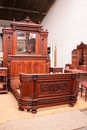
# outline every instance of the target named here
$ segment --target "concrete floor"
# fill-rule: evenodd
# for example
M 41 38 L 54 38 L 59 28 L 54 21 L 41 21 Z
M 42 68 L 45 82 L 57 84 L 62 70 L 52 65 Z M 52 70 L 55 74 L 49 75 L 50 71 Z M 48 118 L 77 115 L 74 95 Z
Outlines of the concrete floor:
M 44 116 L 30 118 L 13 120 L 2 123 L 0 123 L 0 130 L 80 130 L 78 129 L 84 130 L 85 127 L 86 128 L 87 128 L 87 116 L 83 114 L 80 110 L 71 110 L 73 111 L 63 112 L 59 113 L 51 114 Z M 85 130 L 87 130 L 87 129 L 86 129 Z
M 38 117 L 52 114 L 64 112 L 75 110 L 83 110 L 87 109 L 87 102 L 85 102 L 84 94 L 82 98 L 81 99 L 80 92 L 79 93 L 77 102 L 74 107 L 69 107 L 69 105 L 68 104 L 64 105 L 62 105 L 51 107 L 42 108 L 38 109 L 36 114 L 32 114 L 31 112 L 27 112 L 26 110 L 22 111 L 19 111 L 18 107 L 18 103 L 15 98 L 10 91 L 9 93 L 8 91 L 8 94 L 0 94 L 0 118 L 1 116 L 0 121 L 1 123 L 4 122 L 11 120 L 17 120 L 27 118 Z

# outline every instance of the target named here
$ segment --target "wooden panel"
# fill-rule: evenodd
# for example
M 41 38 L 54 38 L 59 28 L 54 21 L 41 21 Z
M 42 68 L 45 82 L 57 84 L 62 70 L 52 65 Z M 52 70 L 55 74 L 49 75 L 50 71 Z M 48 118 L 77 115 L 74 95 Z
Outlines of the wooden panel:
M 33 69 L 33 73 L 39 73 L 40 66 L 39 62 L 34 62 L 32 67 Z
M 26 65 L 24 61 L 19 61 L 18 68 L 19 68 L 18 73 L 25 73 L 25 67 Z
M 38 87 L 37 88 L 38 92 L 37 97 L 39 98 L 49 96 L 47 97 L 55 95 L 56 97 L 56 95 L 59 96 L 60 94 L 60 96 L 65 94 L 69 94 L 70 92 L 70 87 L 71 81 L 69 78 L 68 80 L 62 79 L 63 80 L 59 80 L 51 81 L 53 80 L 45 81 L 43 83 L 40 81 L 38 81 L 38 86 L 37 84 Z
M 35 73 L 46 73 L 46 61 L 42 60 L 43 61 L 33 60 L 11 60 L 10 65 L 11 63 L 10 68 L 11 69 L 9 69 L 11 77 L 19 77 L 19 73 L 24 73 L 28 74 Z
M 28 82 L 26 81 L 27 82 L 22 82 L 22 85 L 25 87 L 21 87 L 21 86 L 20 84 L 21 97 L 26 98 L 33 98 L 32 94 L 33 96 L 32 89 L 33 91 L 32 81 L 27 80 L 29 81 Z
M 32 63 L 31 62 L 27 62 L 26 64 L 26 68 L 25 73 L 30 74 L 32 73 Z
M 40 73 L 46 73 L 46 63 L 42 61 L 41 63 L 40 61 Z
M 10 73 L 11 77 L 18 77 L 18 63 L 15 61 L 14 60 L 11 64 L 11 68 Z

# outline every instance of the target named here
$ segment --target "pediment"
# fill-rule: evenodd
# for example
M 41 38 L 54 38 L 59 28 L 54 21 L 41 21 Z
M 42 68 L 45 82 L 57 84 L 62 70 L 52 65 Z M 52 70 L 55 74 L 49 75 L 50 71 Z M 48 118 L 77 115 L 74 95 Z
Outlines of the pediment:
M 82 42 L 81 41 L 80 45 L 77 45 L 77 49 L 87 49 L 87 44 L 85 44 Z

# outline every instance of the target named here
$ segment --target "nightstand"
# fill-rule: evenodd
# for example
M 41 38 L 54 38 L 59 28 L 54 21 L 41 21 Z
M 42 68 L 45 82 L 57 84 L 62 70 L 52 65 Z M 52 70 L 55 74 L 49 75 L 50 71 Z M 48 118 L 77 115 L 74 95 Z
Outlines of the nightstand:
M 7 84 L 8 69 L 5 67 L 0 67 L 0 94 L 3 93 L 8 93 Z

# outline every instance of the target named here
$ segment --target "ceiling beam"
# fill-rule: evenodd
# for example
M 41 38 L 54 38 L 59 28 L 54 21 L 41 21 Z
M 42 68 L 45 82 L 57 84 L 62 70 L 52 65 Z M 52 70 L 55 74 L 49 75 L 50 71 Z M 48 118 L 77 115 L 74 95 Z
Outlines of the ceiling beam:
M 40 2 L 36 9 L 37 11 L 39 9 L 43 1 L 44 0 L 40 0 Z M 35 14 L 34 14 L 32 20 L 34 20 L 34 17 L 37 15 Z
M 15 0 L 13 5 L 13 9 L 15 6 L 16 0 Z
M 26 9 L 30 1 L 31 0 L 28 0 L 26 4 L 25 10 Z
M 46 15 L 47 13 L 36 11 L 23 9 L 15 8 L 8 7 L 2 6 L 0 6 L 0 9 L 10 10 L 15 11 L 25 12 L 30 13 L 38 14 L 42 15 Z

